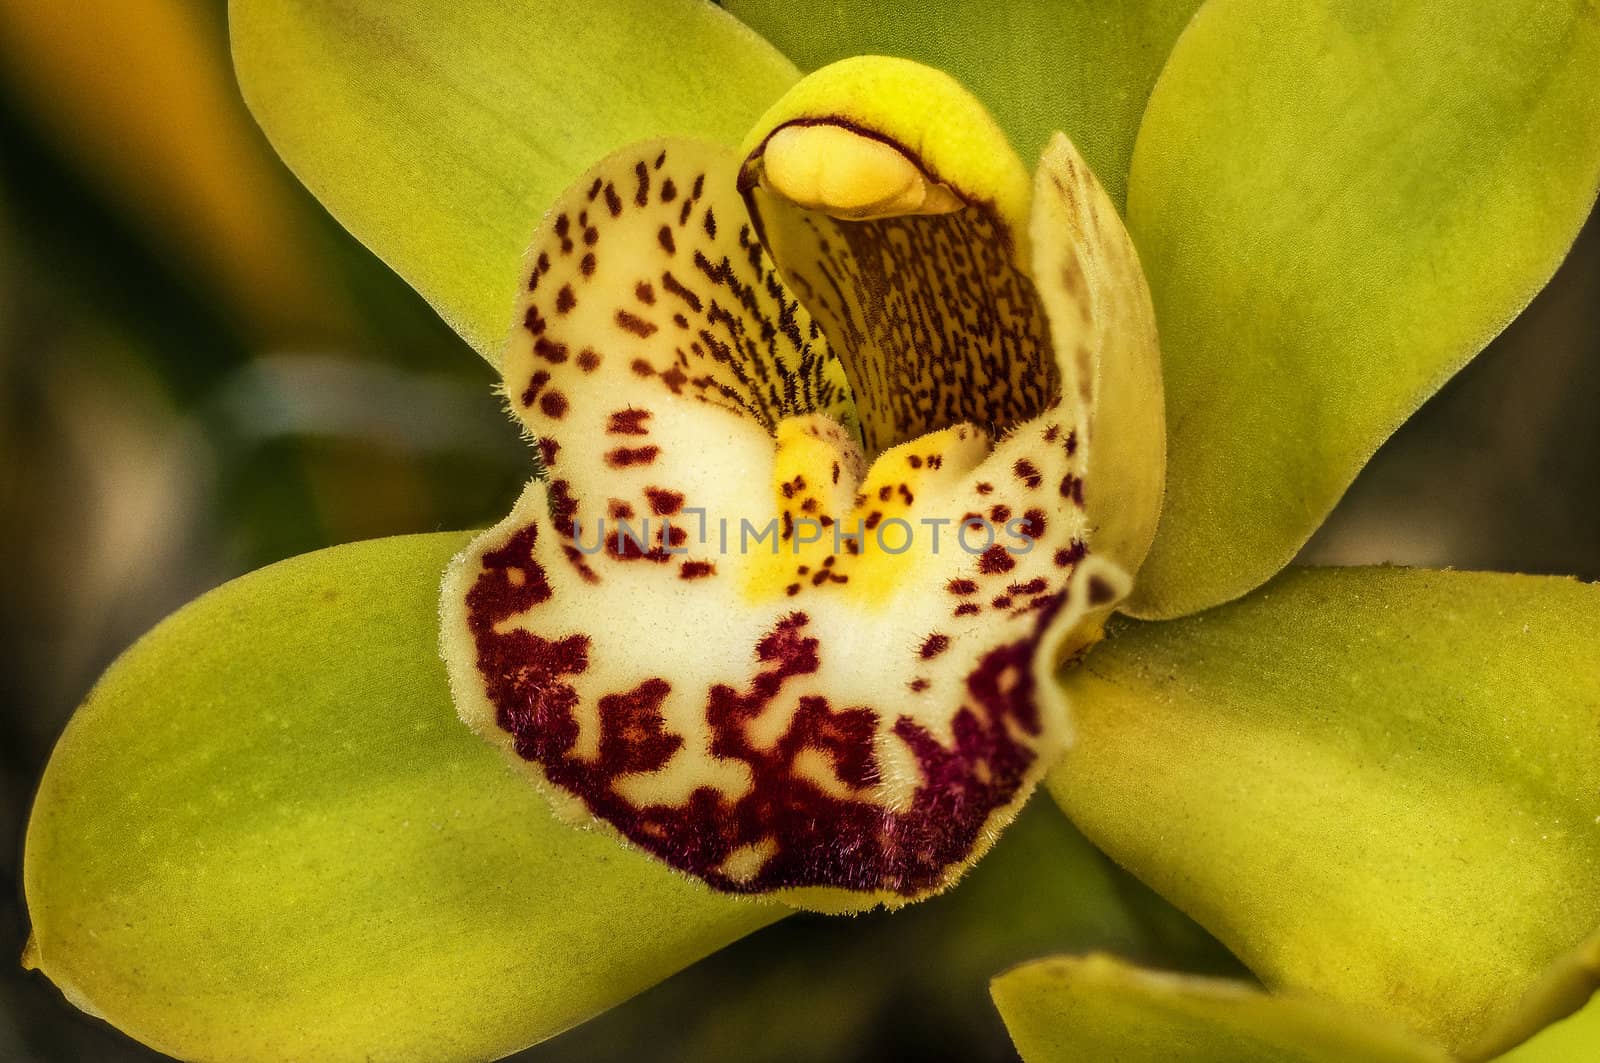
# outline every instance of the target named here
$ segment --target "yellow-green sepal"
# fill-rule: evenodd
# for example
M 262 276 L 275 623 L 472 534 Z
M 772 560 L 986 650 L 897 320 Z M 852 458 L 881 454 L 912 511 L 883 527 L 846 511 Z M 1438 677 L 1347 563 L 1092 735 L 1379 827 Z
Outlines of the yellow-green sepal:
M 1374 4 L 1309 0 L 1210 0 L 1180 38 L 1145 111 L 1129 178 L 1128 220 L 1150 282 L 1160 329 L 1170 431 L 1167 495 L 1158 533 L 1128 609 L 1150 619 L 1185 614 L 1231 599 L 1270 579 L 1308 539 L 1383 440 L 1522 310 L 1553 273 L 1593 206 L 1600 177 L 1600 12 L 1590 0 L 1525 0 L 1484 6 L 1437 0 Z
M 790 62 L 716 6 L 694 0 L 608 0 L 580 5 L 542 3 L 514 6 L 480 0 L 436 4 L 343 0 L 329 4 L 289 0 L 231 0 L 230 23 L 234 60 L 246 101 L 285 161 L 337 219 L 416 288 L 474 348 L 494 365 L 509 329 L 527 241 L 550 203 L 574 177 L 616 149 L 635 141 L 676 134 L 734 144 L 756 116 L 798 77 Z
M 44 776 L 28 829 L 24 881 L 34 940 L 28 957 L 78 1005 L 153 1047 L 180 1058 L 233 1061 L 397 1059 L 440 1062 L 496 1059 L 586 1019 L 787 910 L 716 894 L 604 836 L 558 823 L 544 799 L 455 717 L 437 650 L 437 577 L 470 536 L 443 534 L 382 540 L 308 554 L 226 584 L 167 619 L 113 665 L 64 733 Z
M 1600 925 L 1600 675 L 1593 634 L 1600 629 L 1600 587 L 1558 578 L 1391 569 L 1295 569 L 1239 602 L 1175 622 L 1122 624 L 1065 680 L 1078 740 L 1048 781 L 1051 794 L 1093 841 L 1223 941 L 1271 987 L 1305 990 L 1388 1016 L 1455 1050 L 1500 1049 L 1576 1006 L 1596 975 L 1571 952 Z
M 1438 1046 L 1388 1022 L 1313 997 L 1272 995 L 1242 982 L 1145 970 L 1101 954 L 1082 957 L 1055 957 L 1023 965 L 994 978 L 990 989 L 1024 1063 L 1074 1063 L 1092 1060 L 1115 1060 L 1119 1063 L 1317 1063 L 1449 1063 L 1450 1057 Z

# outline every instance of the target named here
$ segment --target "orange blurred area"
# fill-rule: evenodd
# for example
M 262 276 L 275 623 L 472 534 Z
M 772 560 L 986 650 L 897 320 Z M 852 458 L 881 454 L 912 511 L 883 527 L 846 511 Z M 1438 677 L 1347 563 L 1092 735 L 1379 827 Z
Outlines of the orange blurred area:
M 0 954 L 18 955 L 25 932 L 17 864 L 28 802 L 57 733 L 108 661 L 174 607 L 226 579 L 292 554 L 357 539 L 490 522 L 502 515 L 533 468 L 525 446 L 501 409 L 491 372 L 392 273 L 332 223 L 274 155 L 238 97 L 227 49 L 223 4 L 204 0 L 112 0 L 88 6 L 48 0 L 0 0 L 0 510 L 9 578 L 0 597 L 0 801 L 6 889 L 0 896 Z M 153 1060 L 159 1057 L 71 1008 L 46 982 L 0 960 L 0 1060 Z

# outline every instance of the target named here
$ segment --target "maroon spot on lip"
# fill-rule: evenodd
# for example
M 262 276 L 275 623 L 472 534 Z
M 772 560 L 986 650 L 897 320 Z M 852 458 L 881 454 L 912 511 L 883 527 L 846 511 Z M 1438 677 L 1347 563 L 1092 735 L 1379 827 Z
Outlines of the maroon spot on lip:
M 712 575 L 716 572 L 715 563 L 706 561 L 684 561 L 680 567 L 680 578 L 687 580 L 692 580 L 704 578 Z
M 1010 571 L 1016 566 L 1016 561 L 1004 546 L 998 544 L 988 547 L 979 558 L 978 565 L 980 573 L 987 575 L 1002 574 Z
M 922 659 L 932 659 L 945 651 L 951 645 L 949 636 L 939 633 L 933 633 L 928 636 L 918 651 Z
M 647 338 L 658 331 L 658 326 L 624 309 L 617 309 L 615 316 L 615 322 L 622 329 L 641 338 Z
M 955 595 L 964 596 L 976 593 L 978 586 L 975 581 L 967 579 L 952 579 L 947 585 L 948 591 Z
M 540 409 L 547 417 L 558 420 L 563 418 L 568 408 L 568 401 L 562 393 L 553 389 L 544 393 L 539 399 Z
M 564 315 L 571 311 L 576 305 L 575 295 L 570 285 L 564 285 L 558 293 L 555 308 L 558 314 Z
M 606 432 L 612 435 L 647 435 L 649 431 L 645 423 L 651 417 L 651 411 L 647 409 L 630 408 L 613 412 L 608 417 Z
M 1036 466 L 1029 460 L 1024 457 L 1016 461 L 1013 466 L 1013 471 L 1017 478 L 1022 481 L 1027 488 L 1032 489 L 1037 488 L 1042 481 L 1042 475 Z
M 1075 505 L 1082 507 L 1084 503 L 1083 498 L 1083 482 L 1081 478 L 1069 473 L 1064 476 L 1060 485 L 1060 493 L 1062 497 L 1070 499 Z
M 585 373 L 591 373 L 601 365 L 601 357 L 591 348 L 586 347 L 579 352 L 576 361 L 578 367 Z
M 1082 560 L 1087 553 L 1087 545 L 1080 540 L 1074 539 L 1067 548 L 1059 549 L 1055 552 L 1053 559 L 1055 564 L 1059 567 L 1070 567 Z
M 648 205 L 650 188 L 649 170 L 645 162 L 641 161 L 636 164 L 635 173 L 637 184 L 634 199 L 635 206 L 644 207 Z
M 699 296 L 693 291 L 682 284 L 669 270 L 662 274 L 661 280 L 663 288 L 670 294 L 681 300 L 688 305 L 690 309 L 697 313 L 702 312 L 703 304 Z
M 624 468 L 652 464 L 661 450 L 658 446 L 650 445 L 636 448 L 620 447 L 607 452 L 604 456 L 606 463 L 614 468 Z
M 664 225 L 659 228 L 657 235 L 658 243 L 667 254 L 671 255 L 675 254 L 676 249 L 674 236 L 669 226 Z
M 520 397 L 521 404 L 525 407 L 531 407 L 534 403 L 545 386 L 549 383 L 551 376 L 549 372 L 541 370 L 532 374 L 526 387 Z
M 562 364 L 567 360 L 568 354 L 567 344 L 554 342 L 544 336 L 539 336 L 535 341 L 533 350 L 536 356 L 552 364 Z
M 644 492 L 654 514 L 664 516 L 675 514 L 681 510 L 685 501 L 685 497 L 682 493 L 661 488 L 653 487 L 646 487 Z

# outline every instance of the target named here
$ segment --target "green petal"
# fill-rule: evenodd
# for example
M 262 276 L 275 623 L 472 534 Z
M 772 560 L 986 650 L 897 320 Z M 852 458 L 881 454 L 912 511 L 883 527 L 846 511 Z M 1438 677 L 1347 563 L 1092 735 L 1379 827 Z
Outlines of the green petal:
M 1600 1058 L 1600 999 L 1592 999 L 1572 1016 L 1546 1028 L 1530 1040 L 1500 1057 L 1503 1063 L 1569 1063 L 1574 1060 Z M 1588 943 L 1586 959 L 1592 975 L 1600 966 L 1600 934 Z
M 1199 4 L 1199 0 L 1149 0 L 1111 5 L 1095 0 L 982 4 L 949 0 L 837 0 L 827 2 L 784 0 L 727 0 L 723 5 L 809 71 L 852 55 L 873 53 L 914 59 L 943 70 L 959 79 L 989 108 L 1023 159 L 1037 159 L 1056 130 L 1067 132 L 1119 207 L 1122 202 L 1135 135 L 1150 90 L 1175 40 Z
M 1130 175 L 1129 223 L 1150 280 L 1160 328 L 1168 408 L 1170 467 L 1163 519 L 1130 610 L 1146 617 L 1180 615 L 1230 599 L 1267 580 L 1305 542 L 1382 441 L 1528 303 L 1553 273 L 1594 202 L 1600 174 L 1600 10 L 1589 0 L 1532 0 L 1486 5 L 1427 0 L 1380 4 L 1302 0 L 1212 0 L 1182 37 L 1149 103 Z
M 696 0 L 605 0 L 579 5 L 544 2 L 511 8 L 488 0 L 400 4 L 363 0 L 232 0 L 229 13 L 235 64 L 248 103 L 282 157 L 336 218 L 406 279 L 492 364 L 508 332 L 526 242 L 549 204 L 577 174 L 624 143 L 679 134 L 735 144 L 752 121 L 797 78 L 791 63 L 724 12 Z
M 168 619 L 115 664 L 68 727 L 43 778 L 27 839 L 25 885 L 35 938 L 30 958 L 77 1004 L 170 1055 L 205 1060 L 478 1060 L 498 1057 L 582 1021 L 778 915 L 779 909 L 719 897 L 605 837 L 561 825 L 538 795 L 454 717 L 436 649 L 437 576 L 469 536 L 446 534 L 375 541 L 307 555 L 232 582 Z
M 1409 1033 L 1311 997 L 1270 995 L 1241 982 L 1150 972 L 1104 956 L 1050 958 L 1021 966 L 995 978 L 990 991 L 1025 1063 L 1049 1063 L 1085 1060 L 1115 1060 L 1119 1063 L 1164 1063 L 1179 1059 L 1192 1063 L 1391 1063 L 1447 1063 L 1444 1050 Z
M 1064 684 L 1075 713 L 1079 741 L 1048 781 L 1053 795 L 1092 840 L 1221 939 L 1271 986 L 1302 988 L 1395 1017 L 1455 1049 L 1502 1039 L 1508 1026 L 1536 1027 L 1575 1005 L 1581 994 L 1544 992 L 1546 972 L 1600 924 L 1600 677 L 1593 636 L 1600 627 L 1600 587 L 1546 577 L 1376 569 L 1301 570 L 1238 603 L 1177 622 L 1122 625 Z

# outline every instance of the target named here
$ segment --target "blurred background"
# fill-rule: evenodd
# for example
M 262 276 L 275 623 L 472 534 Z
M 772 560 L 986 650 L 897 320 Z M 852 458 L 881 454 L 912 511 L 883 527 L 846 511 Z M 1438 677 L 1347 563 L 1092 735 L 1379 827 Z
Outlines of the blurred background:
M 338 228 L 284 170 L 250 120 L 232 82 L 219 0 L 134 0 L 95 6 L 92 20 L 70 3 L 0 0 L 0 547 L 10 576 L 0 590 L 0 1061 L 130 1061 L 163 1059 L 70 1007 L 47 981 L 15 964 L 27 932 L 19 870 L 27 807 L 56 735 L 108 661 L 168 612 L 226 579 L 300 552 L 374 536 L 485 525 L 503 516 L 533 466 L 492 391 L 492 374 L 405 285 Z M 1109 864 L 1049 809 L 1034 806 L 960 890 L 892 917 L 793 918 L 745 940 L 590 1024 L 526 1053 L 518 1059 L 1014 1059 L 1007 1037 L 987 1000 L 986 979 L 1012 963 L 1050 952 L 1101 948 L 1198 971 L 1239 973 L 1235 962 L 1202 932 Z M 1400 563 L 1600 576 L 1600 229 L 1592 219 L 1567 264 L 1525 315 L 1388 443 L 1301 558 L 1314 564 Z

